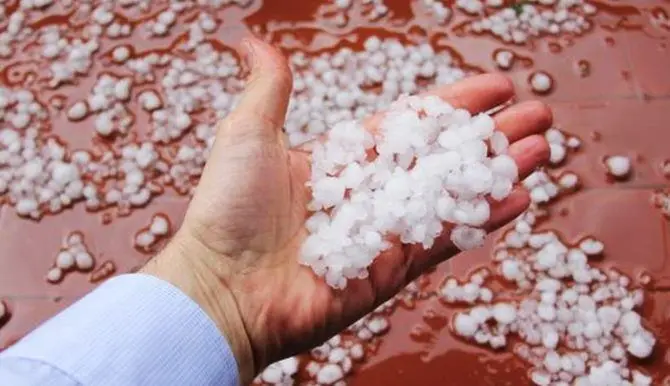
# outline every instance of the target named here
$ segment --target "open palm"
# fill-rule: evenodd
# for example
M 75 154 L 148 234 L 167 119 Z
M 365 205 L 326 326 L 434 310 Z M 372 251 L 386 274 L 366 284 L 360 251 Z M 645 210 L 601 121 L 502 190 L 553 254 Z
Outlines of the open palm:
M 344 291 L 333 290 L 307 267 L 300 265 L 298 261 L 301 245 L 307 235 L 304 223 L 310 214 L 306 208 L 311 196 L 305 184 L 310 177 L 310 161 L 308 152 L 286 149 L 281 132 L 291 90 L 291 75 L 284 58 L 269 46 L 257 40 L 247 40 L 244 54 L 250 62 L 252 74 L 243 98 L 234 112 L 221 124 L 213 150 L 180 233 L 197 241 L 200 253 L 189 258 L 202 259 L 221 284 L 222 289 L 230 292 L 248 339 L 254 363 L 251 373 L 274 361 L 318 344 L 349 325 L 387 299 L 428 268 L 458 253 L 445 231 L 431 250 L 396 243 L 375 260 L 367 280 L 351 280 Z M 510 106 L 495 115 L 496 128 L 506 134 L 511 144 L 509 152 L 517 163 L 522 178 L 548 158 L 548 146 L 540 134 L 551 125 L 551 112 L 539 102 L 526 102 Z M 428 92 L 472 113 L 487 111 L 512 99 L 514 89 L 506 78 L 496 75 L 479 75 L 450 86 L 440 87 Z M 529 202 L 527 193 L 519 188 L 503 202 L 492 204 L 491 222 L 486 226 L 492 230 L 506 223 L 525 210 Z M 371 116 L 366 125 L 372 130 L 379 119 Z

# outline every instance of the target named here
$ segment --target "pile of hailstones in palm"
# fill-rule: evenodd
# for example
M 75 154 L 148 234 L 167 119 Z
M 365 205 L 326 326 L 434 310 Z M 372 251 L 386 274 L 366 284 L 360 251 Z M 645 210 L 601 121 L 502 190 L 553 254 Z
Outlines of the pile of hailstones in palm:
M 404 244 L 420 244 L 427 250 L 443 232 L 445 223 L 452 224 L 450 239 L 461 250 L 482 246 L 486 233 L 482 228 L 490 218 L 490 205 L 486 198 L 498 201 L 503 200 L 511 193 L 518 173 L 515 161 L 507 154 L 508 142 L 504 134 L 495 130 L 493 118 L 485 113 L 474 115 L 463 109 L 457 109 L 435 96 L 402 97 L 390 106 L 373 134 L 358 121 L 349 121 L 335 125 L 328 133 L 325 141 L 314 146 L 312 154 L 312 174 L 309 183 L 313 198 L 307 208 L 314 212 L 306 224 L 309 234 L 301 250 L 300 261 L 310 267 L 332 287 L 342 289 L 350 279 L 367 278 L 369 267 L 377 256 L 391 247 L 393 238 Z
M 533 232 L 537 217 L 530 210 L 518 219 L 514 228 L 508 231 L 497 247 L 494 256 L 499 278 L 513 286 L 515 290 L 499 292 L 495 295 L 485 284 L 492 274 L 485 269 L 473 273 L 465 284 L 453 278 L 447 280 L 441 290 L 441 295 L 447 303 L 473 305 L 470 309 L 457 313 L 452 322 L 452 330 L 459 336 L 475 344 L 501 349 L 507 346 L 510 336 L 516 336 L 520 341 L 511 349 L 521 358 L 532 365 L 531 380 L 538 385 L 574 385 L 589 386 L 632 385 L 639 386 L 651 384 L 651 378 L 639 371 L 631 368 L 629 357 L 646 358 L 651 355 L 656 341 L 652 333 L 643 326 L 640 314 L 636 311 L 643 303 L 643 290 L 633 288 L 628 277 L 612 269 L 606 270 L 595 268 L 588 260 L 599 256 L 605 251 L 602 242 L 588 237 L 573 245 L 566 244 L 553 231 Z

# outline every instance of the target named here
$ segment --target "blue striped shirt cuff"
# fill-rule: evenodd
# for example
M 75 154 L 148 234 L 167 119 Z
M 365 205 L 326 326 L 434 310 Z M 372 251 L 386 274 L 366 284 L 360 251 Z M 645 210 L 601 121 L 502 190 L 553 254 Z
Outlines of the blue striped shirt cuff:
M 0 355 L 0 375 L 4 365 L 20 362 L 23 369 L 28 362 L 34 365 L 34 375 L 40 367 L 50 366 L 67 381 L 83 385 L 232 385 L 238 385 L 239 379 L 237 364 L 230 347 L 213 322 L 195 302 L 174 286 L 153 276 L 141 274 L 129 274 L 112 278 L 88 295 L 50 320 Z M 39 383 L 43 385 L 61 385 L 57 383 Z

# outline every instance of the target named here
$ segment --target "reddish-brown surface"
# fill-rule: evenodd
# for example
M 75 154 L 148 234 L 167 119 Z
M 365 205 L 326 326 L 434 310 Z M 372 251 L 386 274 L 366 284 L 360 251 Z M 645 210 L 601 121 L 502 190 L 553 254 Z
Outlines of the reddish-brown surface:
M 666 359 L 670 354 L 670 294 L 665 293 L 670 275 L 669 255 L 670 229 L 664 215 L 650 203 L 652 192 L 667 182 L 659 167 L 670 155 L 668 123 L 670 99 L 670 30 L 653 21 L 662 12 L 670 13 L 670 0 L 599 0 L 594 29 L 580 37 L 542 38 L 512 51 L 531 60 L 533 66 L 518 62 L 508 73 L 518 87 L 519 99 L 535 97 L 527 85 L 527 77 L 536 69 L 547 71 L 555 80 L 554 91 L 542 99 L 554 108 L 556 126 L 583 139 L 584 145 L 562 168 L 579 173 L 584 187 L 578 192 L 551 206 L 551 217 L 544 227 L 558 229 L 568 242 L 593 234 L 606 244 L 604 263 L 618 268 L 635 279 L 645 272 L 653 278 L 647 293 L 644 317 L 659 341 L 648 365 L 658 383 L 670 381 L 670 366 Z M 147 225 L 155 212 L 166 213 L 178 225 L 187 200 L 167 194 L 153 201 L 149 207 L 103 226 L 101 214 L 89 214 L 81 207 L 35 222 L 18 218 L 12 208 L 3 207 L 0 216 L 0 268 L 0 298 L 6 301 L 13 317 L 0 330 L 0 347 L 9 345 L 41 321 L 93 288 L 86 274 L 72 273 L 61 285 L 53 286 L 43 280 L 65 235 L 74 230 L 85 230 L 87 245 L 99 263 L 112 259 L 118 272 L 127 272 L 148 259 L 132 247 L 133 232 Z M 419 302 L 415 310 L 397 309 L 391 317 L 391 330 L 381 340 L 379 349 L 350 380 L 352 384 L 406 385 L 410 383 L 456 385 L 528 384 L 524 365 L 506 353 L 496 353 L 461 342 L 448 331 L 447 321 L 453 310 L 434 299 Z M 443 28 L 425 28 L 425 17 L 412 18 L 412 3 L 404 0 L 387 1 L 393 13 L 390 19 L 373 23 L 363 20 L 351 20 L 345 28 L 328 27 L 315 22 L 316 1 L 301 1 L 299 5 L 282 1 L 266 0 L 262 6 L 258 2 L 244 10 L 232 7 L 218 14 L 224 21 L 219 34 L 222 43 L 233 46 L 250 28 L 287 49 L 298 47 L 310 51 L 333 47 L 345 39 L 358 46 L 368 34 L 395 35 L 412 42 L 430 39 L 434 44 L 451 48 L 465 66 L 486 71 L 496 70 L 491 58 L 495 50 L 505 47 L 497 39 L 458 32 L 458 17 Z M 432 275 L 431 286 L 436 286 L 447 272 L 459 276 L 488 261 L 488 250 L 463 254 L 440 266 Z M 625 182 L 609 182 L 601 159 L 613 153 L 630 155 L 634 161 L 634 176 Z M 54 131 L 68 140 L 73 147 L 90 147 L 89 122 L 73 124 L 60 115 L 54 121 Z M 3 82 L 21 79 L 26 67 L 3 61 Z M 135 47 L 167 49 L 175 34 L 171 38 L 145 42 L 129 39 Z M 67 95 L 77 90 L 70 85 L 53 93 Z M 77 86 L 90 89 L 92 77 Z M 138 119 L 139 132 L 146 121 Z M 95 66 L 104 66 L 104 59 L 100 59 Z

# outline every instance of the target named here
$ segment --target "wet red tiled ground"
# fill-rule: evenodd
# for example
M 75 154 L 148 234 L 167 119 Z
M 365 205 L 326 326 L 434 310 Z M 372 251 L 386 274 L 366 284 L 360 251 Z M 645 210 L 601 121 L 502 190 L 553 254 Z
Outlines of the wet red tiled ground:
M 541 98 L 554 108 L 556 126 L 581 138 L 585 145 L 561 168 L 578 172 L 585 188 L 551 206 L 552 218 L 543 227 L 558 229 L 570 242 L 591 234 L 606 243 L 605 264 L 618 267 L 636 279 L 642 271 L 651 274 L 658 286 L 649 290 L 644 315 L 660 339 L 652 366 L 659 382 L 670 375 L 670 365 L 665 358 L 670 340 L 670 302 L 669 225 L 658 209 L 651 205 L 651 193 L 669 183 L 660 171 L 660 165 L 670 157 L 670 29 L 656 25 L 651 16 L 661 8 L 670 13 L 670 0 L 599 0 L 600 9 L 593 30 L 579 37 L 538 40 L 526 47 L 511 47 L 517 54 L 532 59 L 534 65 L 526 67 L 519 63 L 507 73 L 518 87 L 518 99 L 537 98 L 528 88 L 527 79 L 534 69 L 547 71 L 555 80 L 555 91 Z M 85 275 L 73 274 L 61 285 L 55 286 L 46 283 L 43 278 L 52 263 L 63 237 L 72 231 L 85 229 L 86 242 L 99 260 L 113 259 L 121 273 L 131 269 L 148 258 L 132 249 L 133 232 L 146 225 L 155 212 L 166 212 L 177 222 L 185 209 L 185 199 L 162 197 L 145 209 L 106 225 L 102 225 L 101 214 L 88 214 L 80 207 L 36 223 L 18 218 L 7 206 L 0 213 L 0 238 L 4 244 L 0 252 L 0 298 L 6 299 L 13 317 L 0 331 L 0 347 L 7 345 L 37 324 L 92 288 Z M 495 380 L 504 379 L 511 384 L 525 384 L 524 371 L 519 363 L 507 354 L 497 354 L 459 342 L 445 329 L 430 329 L 423 318 L 427 309 L 446 317 L 452 312 L 434 299 L 420 304 L 415 311 L 398 310 L 391 318 L 391 330 L 383 339 L 379 350 L 351 380 L 353 384 L 405 385 L 420 379 L 422 384 L 467 385 L 503 384 Z M 313 10 L 295 12 L 270 0 L 262 7 L 257 4 L 244 11 L 230 9 L 221 14 L 228 24 L 221 39 L 232 45 L 247 30 L 241 20 L 246 15 L 248 25 L 263 25 L 271 40 L 288 42 L 282 32 L 301 27 L 319 29 L 311 20 Z M 485 36 L 462 36 L 448 29 L 421 31 L 419 23 L 412 31 L 419 35 L 431 35 L 460 54 L 466 64 L 487 71 L 496 71 L 491 58 L 494 51 L 505 46 L 495 39 Z M 612 182 L 607 179 L 601 159 L 609 154 L 624 154 L 634 158 L 634 173 L 628 181 Z M 490 259 L 486 250 L 461 255 L 439 267 L 433 285 L 447 272 L 462 275 Z M 89 138 L 76 135 L 81 125 L 68 126 L 63 123 L 62 133 L 83 147 Z M 324 46 L 338 40 L 318 30 L 321 43 L 308 46 Z M 406 2 L 398 1 L 391 4 L 399 16 L 407 14 Z M 580 61 L 588 61 L 589 73 L 585 77 L 579 66 Z M 407 27 L 387 27 L 402 35 Z M 351 30 L 328 31 L 347 36 Z

